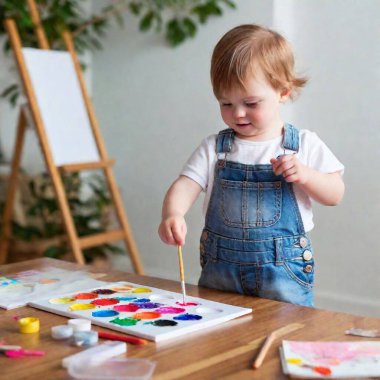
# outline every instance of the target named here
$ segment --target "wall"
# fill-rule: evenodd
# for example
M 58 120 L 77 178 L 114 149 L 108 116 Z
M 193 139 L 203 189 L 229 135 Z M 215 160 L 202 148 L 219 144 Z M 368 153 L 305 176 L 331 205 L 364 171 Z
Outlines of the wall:
M 315 292 L 317 306 L 367 315 L 379 315 L 380 307 L 378 292 L 380 288 L 377 234 L 380 183 L 375 176 L 379 169 L 377 148 L 380 140 L 378 96 L 379 90 L 380 61 L 378 44 L 380 32 L 377 16 L 380 9 L 380 3 L 375 1 L 311 0 L 240 1 L 236 11 L 226 11 L 223 18 L 213 20 L 201 29 L 196 38 L 175 49 L 165 47 L 160 37 L 137 32 L 137 21 L 126 14 L 126 28 L 122 30 L 114 28 L 108 35 L 104 52 L 94 54 L 94 101 L 110 153 L 117 159 L 116 173 L 128 213 L 147 273 L 173 279 L 178 279 L 176 250 L 161 243 L 157 235 L 162 200 L 168 187 L 178 174 L 184 162 L 203 137 L 215 132 L 223 127 L 209 82 L 209 62 L 213 46 L 225 31 L 238 24 L 253 22 L 275 27 L 287 37 L 294 47 L 298 71 L 310 76 L 310 81 L 298 100 L 284 108 L 284 117 L 298 126 L 316 131 L 345 165 L 346 196 L 342 205 L 333 208 L 315 205 L 316 228 L 312 233 L 317 259 L 317 271 Z M 195 284 L 199 276 L 198 241 L 202 225 L 200 199 L 187 216 L 189 235 L 184 249 L 186 280 Z

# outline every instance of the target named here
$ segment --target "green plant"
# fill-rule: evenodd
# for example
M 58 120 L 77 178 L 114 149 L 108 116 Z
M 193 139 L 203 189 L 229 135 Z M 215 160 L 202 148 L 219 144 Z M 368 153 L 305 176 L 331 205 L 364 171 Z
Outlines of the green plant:
M 73 219 L 79 237 L 104 232 L 110 223 L 111 201 L 104 178 L 99 175 L 81 176 L 77 173 L 70 173 L 62 177 Z M 25 225 L 12 221 L 12 234 L 14 238 L 25 241 L 42 240 L 65 235 L 64 227 L 60 211 L 50 178 L 46 173 L 29 180 L 29 197 L 26 201 L 27 206 L 26 213 L 29 223 Z M 109 243 L 83 250 L 86 261 L 90 262 L 97 256 L 105 257 L 108 252 L 120 253 L 124 251 L 117 246 Z M 50 246 L 43 252 L 44 256 L 57 258 L 68 252 L 69 248 L 66 240 L 62 239 L 62 244 L 54 244 Z
M 66 28 L 72 32 L 76 49 L 79 54 L 89 51 L 102 48 L 101 41 L 110 25 L 113 18 L 121 27 L 123 23 L 123 13 L 128 11 L 139 18 L 139 28 L 142 32 L 153 30 L 157 33 L 163 33 L 170 46 L 176 46 L 195 36 L 199 25 L 205 23 L 210 17 L 223 15 L 223 7 L 236 8 L 233 0 L 116 0 L 108 1 L 98 14 L 89 14 L 82 8 L 80 0 L 36 0 L 41 15 L 41 19 L 48 39 L 51 46 L 56 49 L 62 49 L 61 33 Z M 26 0 L 0 0 L 0 36 L 5 33 L 3 22 L 6 17 L 12 17 L 16 21 L 24 46 L 35 47 L 37 43 L 29 13 Z M 8 99 L 12 105 L 16 104 L 19 93 L 19 88 L 17 84 L 12 84 L 3 90 L 1 97 Z M 10 48 L 9 41 L 5 38 L 4 51 L 8 52 Z

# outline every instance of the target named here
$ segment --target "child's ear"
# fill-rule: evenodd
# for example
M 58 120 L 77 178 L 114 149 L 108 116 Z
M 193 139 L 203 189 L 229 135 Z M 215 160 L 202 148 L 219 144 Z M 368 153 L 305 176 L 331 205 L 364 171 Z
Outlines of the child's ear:
M 280 93 L 280 102 L 283 103 L 287 101 L 291 94 L 292 90 L 288 88 L 284 88 Z

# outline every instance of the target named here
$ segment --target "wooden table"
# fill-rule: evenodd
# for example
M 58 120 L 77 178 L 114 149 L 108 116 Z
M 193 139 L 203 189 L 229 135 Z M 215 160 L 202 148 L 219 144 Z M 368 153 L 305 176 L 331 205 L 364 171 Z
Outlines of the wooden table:
M 128 357 L 149 358 L 157 363 L 153 379 L 158 380 L 183 379 L 266 379 L 286 379 L 281 370 L 278 349 L 281 340 L 275 342 L 268 354 L 261 368 L 255 370 L 251 369 L 251 364 L 266 336 L 273 330 L 294 322 L 302 323 L 306 326 L 289 334 L 283 339 L 298 340 L 327 340 L 349 341 L 369 339 L 344 335 L 344 331 L 350 327 L 380 329 L 380 319 L 364 317 L 324 310 L 296 306 L 286 303 L 216 291 L 195 286 L 187 285 L 187 291 L 189 295 L 243 307 L 253 308 L 253 313 L 222 324 L 206 331 L 186 335 L 177 340 L 160 343 L 150 343 L 140 346 L 128 344 Z M 16 379 L 38 380 L 45 379 L 69 379 L 67 371 L 61 367 L 61 359 L 81 350 L 64 342 L 52 340 L 50 330 L 52 326 L 66 323 L 67 318 L 28 307 L 23 307 L 7 311 L 0 309 L 0 340 L 5 339 L 7 344 L 20 345 L 24 348 L 42 350 L 46 352 L 45 357 L 26 357 L 18 359 L 9 359 L 4 356 L 0 356 L 0 376 L 1 380 Z M 107 281 L 128 281 L 177 292 L 181 291 L 180 282 L 116 271 L 112 271 L 100 279 Z M 68 269 L 83 269 L 84 267 L 67 262 L 45 258 L 0 266 L 0 275 L 8 275 L 15 272 L 52 266 Z M 13 317 L 34 316 L 41 319 L 41 332 L 34 334 L 21 334 Z M 228 352 L 243 346 L 252 341 L 252 350 L 228 358 Z M 108 330 L 94 326 L 97 331 Z M 92 271 L 91 267 L 85 269 Z

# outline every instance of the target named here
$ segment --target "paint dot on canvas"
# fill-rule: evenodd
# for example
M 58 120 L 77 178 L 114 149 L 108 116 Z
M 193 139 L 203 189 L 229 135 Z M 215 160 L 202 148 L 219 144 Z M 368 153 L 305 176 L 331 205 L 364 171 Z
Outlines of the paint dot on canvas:
M 179 314 L 185 312 L 185 308 L 171 307 L 167 306 L 169 307 L 161 307 L 156 311 L 163 314 Z
M 132 290 L 132 293 L 147 293 L 152 292 L 152 290 L 148 288 L 144 288 L 142 287 L 140 288 L 136 288 Z
M 133 286 L 129 285 L 122 285 L 124 286 L 120 286 L 112 287 L 111 290 L 112 290 L 119 293 L 127 292 L 129 293 L 133 288 Z
M 116 324 L 122 326 L 132 326 L 136 325 L 139 321 L 139 319 L 129 318 L 116 318 L 110 321 L 110 323 Z
M 198 306 L 199 304 L 195 302 L 188 302 L 182 303 L 184 302 L 177 301 L 176 303 L 177 305 L 186 307 L 187 306 Z
M 157 308 L 161 306 L 162 305 L 158 303 L 146 302 L 144 303 L 138 303 L 139 308 L 144 309 L 153 309 Z
M 75 301 L 75 299 L 70 297 L 63 297 L 59 298 L 54 298 L 49 300 L 49 303 L 54 304 L 65 304 L 70 303 Z
M 95 317 L 110 317 L 115 316 L 120 314 L 116 311 L 112 310 L 100 310 L 92 313 L 92 316 Z
M 112 298 L 105 298 L 101 299 L 98 299 L 91 302 L 93 304 L 99 306 L 109 306 L 114 305 L 119 303 L 119 300 Z
M 160 327 L 176 326 L 178 323 L 176 321 L 168 320 L 156 320 L 158 321 L 149 322 L 149 324 Z
M 187 321 L 198 320 L 202 319 L 202 316 L 194 314 L 182 314 L 177 316 L 176 316 L 172 319 L 176 320 Z
M 72 310 L 76 311 L 80 311 L 87 310 L 95 308 L 95 305 L 91 304 L 74 304 L 69 307 Z
M 140 312 L 133 315 L 132 318 L 139 319 L 153 319 L 161 317 L 161 314 L 157 312 Z
M 136 301 L 136 297 L 115 297 L 115 299 L 118 299 L 120 301 L 132 301 L 136 302 L 135 299 Z
M 120 305 L 114 306 L 114 308 L 113 309 L 120 312 L 134 312 L 138 310 L 139 308 L 140 307 L 134 304 L 128 304 L 126 305 Z
M 105 295 L 107 295 L 117 293 L 113 290 L 109 289 L 96 289 L 98 290 L 94 290 L 93 293 Z
M 90 299 L 94 299 L 98 298 L 98 295 L 95 293 L 79 293 L 74 296 L 77 299 L 84 299 L 82 300 Z

